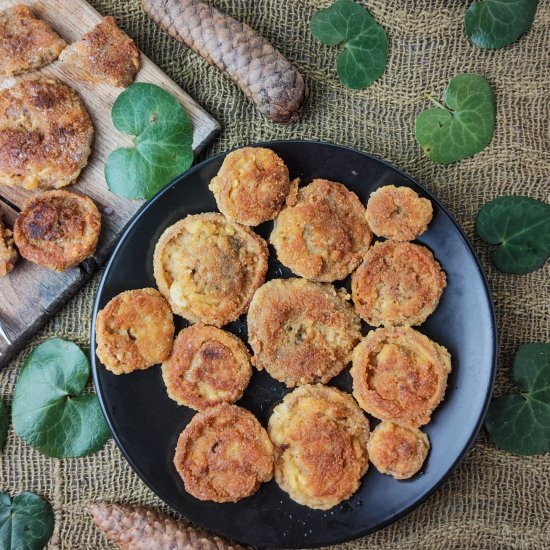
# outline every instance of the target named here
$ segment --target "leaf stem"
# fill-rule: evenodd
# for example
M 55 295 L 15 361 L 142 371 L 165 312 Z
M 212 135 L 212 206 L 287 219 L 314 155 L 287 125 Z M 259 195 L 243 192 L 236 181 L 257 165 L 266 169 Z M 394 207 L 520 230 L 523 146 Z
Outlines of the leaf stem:
M 453 114 L 453 111 L 448 108 L 429 94 L 430 93 L 426 92 L 424 94 L 427 99 L 429 100 L 438 107 L 450 113 L 451 114 Z

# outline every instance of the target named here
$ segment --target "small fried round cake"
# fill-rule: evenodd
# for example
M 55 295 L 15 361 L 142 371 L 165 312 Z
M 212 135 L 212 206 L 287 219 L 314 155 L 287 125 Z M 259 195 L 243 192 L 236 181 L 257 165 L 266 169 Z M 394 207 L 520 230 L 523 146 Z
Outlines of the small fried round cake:
M 255 493 L 261 484 L 273 478 L 273 446 L 265 430 L 252 413 L 245 409 L 235 405 L 223 403 L 196 414 L 179 436 L 174 459 L 174 464 L 184 483 L 186 491 L 198 499 L 219 502 L 236 502 Z
M 37 69 L 49 64 L 55 60 L 66 45 L 65 41 L 56 34 L 46 23 L 35 17 L 31 10 L 26 5 L 16 5 L 10 8 L 0 11 L 0 77 L 6 77 Z
M 140 52 L 133 40 L 117 27 L 114 17 L 108 16 L 76 42 L 67 47 L 60 56 L 60 60 L 71 67 L 83 72 L 86 78 L 93 82 L 100 80 L 108 82 L 115 86 L 127 87 L 134 80 L 140 65 Z
M 224 160 L 219 172 L 211 181 L 209 187 L 215 197 L 218 208 L 229 220 L 249 226 L 255 226 L 265 221 L 275 219 L 293 186 L 297 187 L 297 180 L 290 182 L 288 169 L 282 159 L 270 149 L 258 147 L 244 147 L 228 154 Z
M 375 243 L 366 256 L 363 263 L 352 275 L 352 298 L 361 317 L 372 326 L 421 325 L 436 308 L 446 285 L 446 276 L 430 250 L 423 246 L 407 242 L 385 241 Z
M 276 250 L 278 259 L 295 273 L 310 280 L 329 282 L 343 279 L 348 275 L 360 264 L 370 245 L 372 234 L 365 218 L 365 210 L 358 197 L 341 184 L 322 179 L 314 179 L 311 183 L 299 190 L 296 204 L 285 207 L 276 219 L 270 240 Z
M 18 257 L 17 251 L 14 247 L 14 241 L 12 231 L 7 228 L 4 224 L 0 213 L 0 277 L 3 277 L 13 270 L 16 261 Z
M 74 182 L 86 164 L 91 151 L 93 132 L 93 125 L 84 105 L 74 90 L 57 79 L 42 77 L 34 80 L 23 80 L 8 89 L 0 90 L 0 184 L 17 185 L 30 189 L 43 188 L 60 188 Z
M 241 340 L 234 335 L 221 329 L 199 323 L 184 329 L 177 336 L 170 357 L 163 363 L 162 373 L 169 397 L 180 404 L 201 411 L 211 406 L 226 402 L 231 404 L 241 398 L 252 374 L 249 352 Z
M 122 292 L 109 301 L 107 305 L 97 314 L 96 329 L 97 356 L 107 369 L 117 375 L 145 369 L 166 360 L 171 352 L 175 328 L 172 313 L 168 304 L 164 298 L 155 288 L 146 288 Z
M 353 394 L 358 403 L 365 411 L 382 420 L 392 421 L 408 427 L 418 427 L 429 422 L 432 413 L 444 397 L 448 375 L 451 370 L 451 357 L 446 348 L 434 342 L 424 335 L 409 327 L 389 327 L 370 331 L 353 352 L 353 363 L 350 371 L 353 381 Z
M 379 188 L 370 195 L 366 210 L 366 219 L 374 234 L 384 238 L 399 241 L 412 241 L 426 231 L 433 215 L 433 208 L 429 199 L 422 198 L 412 189 L 404 186 L 400 187 L 390 185 Z
M 247 228 L 227 220 L 221 213 L 206 213 L 188 216 L 166 229 L 156 245 L 154 255 L 154 275 L 160 291 L 168 300 L 174 312 L 193 323 L 200 322 L 220 327 L 235 319 L 246 311 L 256 289 L 263 283 L 267 269 L 268 248 L 264 240 Z
M 15 222 L 14 233 L 15 242 L 22 257 L 39 265 L 60 271 L 74 267 L 87 258 L 93 255 L 96 249 L 101 227 L 101 216 L 94 202 L 87 196 L 63 190 L 52 190 L 30 198 Z
M 361 477 L 366 473 L 368 466 L 367 441 L 369 434 L 369 422 L 351 396 L 334 388 L 318 384 L 303 386 L 286 395 L 282 402 L 275 407 L 268 424 L 268 432 L 275 449 L 275 479 L 280 488 L 289 494 L 291 499 L 310 508 L 325 510 L 333 507 L 349 497 L 358 489 Z
M 353 348 L 361 338 L 359 318 L 348 300 L 349 296 L 344 290 L 337 291 L 332 285 L 312 282 L 304 279 L 273 279 L 258 289 L 250 305 L 248 316 L 248 330 L 249 342 L 254 352 L 252 362 L 259 370 L 266 369 L 271 376 L 291 387 L 318 382 L 325 383 L 341 372 L 350 360 Z
M 392 475 L 396 479 L 400 480 L 410 478 L 420 470 L 427 456 L 430 446 L 428 438 L 421 430 L 414 428 L 407 428 L 390 422 L 384 421 L 377 425 L 369 439 L 367 447 L 370 461 L 380 473 Z

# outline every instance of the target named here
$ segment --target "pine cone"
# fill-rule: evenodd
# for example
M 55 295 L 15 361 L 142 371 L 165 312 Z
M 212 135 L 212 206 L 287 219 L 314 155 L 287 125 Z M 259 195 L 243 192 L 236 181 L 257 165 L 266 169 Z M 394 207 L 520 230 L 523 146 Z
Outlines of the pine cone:
M 112 542 L 116 543 L 121 550 L 248 550 L 241 545 L 228 543 L 221 539 L 196 529 L 185 523 L 146 508 L 101 502 L 90 505 L 89 509 L 97 526 Z
M 242 90 L 261 112 L 277 122 L 286 123 L 297 121 L 308 100 L 309 92 L 301 74 L 268 42 L 246 24 L 240 22 L 210 6 L 197 0 L 142 0 L 142 7 L 152 20 L 173 37 L 189 47 L 236 82 Z

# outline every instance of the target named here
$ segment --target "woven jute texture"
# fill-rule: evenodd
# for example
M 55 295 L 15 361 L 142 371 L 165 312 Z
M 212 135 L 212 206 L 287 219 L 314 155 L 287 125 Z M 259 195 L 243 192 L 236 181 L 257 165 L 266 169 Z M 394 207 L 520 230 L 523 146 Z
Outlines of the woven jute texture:
M 317 139 L 344 144 L 366 151 L 399 166 L 431 190 L 459 221 L 475 247 L 492 288 L 500 335 L 500 364 L 495 391 L 496 396 L 513 389 L 511 366 L 516 349 L 526 341 L 550 341 L 550 264 L 532 274 L 518 277 L 500 273 L 491 266 L 490 249 L 475 236 L 474 223 L 479 207 L 497 195 L 522 194 L 550 201 L 550 149 L 549 120 L 550 58 L 550 2 L 541 0 L 532 30 L 514 44 L 498 51 L 485 51 L 472 46 L 463 32 L 463 19 L 469 0 L 365 0 L 365 4 L 388 32 L 390 53 L 386 73 L 366 91 L 346 91 L 335 75 L 336 49 L 319 44 L 309 33 L 309 21 L 316 10 L 329 4 L 329 0 L 209 0 L 213 5 L 256 28 L 299 68 L 311 89 L 310 107 L 299 124 L 286 127 L 271 123 L 250 105 L 236 86 L 194 54 L 162 33 L 141 12 L 138 0 L 92 0 L 92 4 L 103 14 L 112 14 L 142 50 L 221 122 L 223 129 L 217 141 L 202 155 L 206 157 L 234 146 L 275 139 Z M 541 549 L 550 547 L 550 454 L 529 458 L 517 457 L 494 448 L 483 430 L 465 460 L 430 499 L 400 521 L 368 537 L 340 546 L 347 549 Z M 83 459 L 59 460 L 46 458 L 26 445 L 11 431 L 0 462 L 0 490 L 14 494 L 24 490 L 36 491 L 51 502 L 55 511 L 55 530 L 49 549 L 111 549 L 85 512 L 87 503 L 101 499 L 164 507 L 131 470 L 112 440 L 97 454 Z M 449 79 L 461 72 L 480 73 L 490 81 L 497 99 L 496 131 L 490 146 L 472 158 L 449 166 L 437 165 L 424 158 L 414 139 L 414 117 L 428 105 L 422 94 L 428 90 L 440 98 Z M 92 302 L 98 282 L 97 275 L 40 333 L 0 376 L 0 396 L 10 405 L 16 379 L 25 355 L 47 337 L 61 336 L 86 347 L 88 343 Z

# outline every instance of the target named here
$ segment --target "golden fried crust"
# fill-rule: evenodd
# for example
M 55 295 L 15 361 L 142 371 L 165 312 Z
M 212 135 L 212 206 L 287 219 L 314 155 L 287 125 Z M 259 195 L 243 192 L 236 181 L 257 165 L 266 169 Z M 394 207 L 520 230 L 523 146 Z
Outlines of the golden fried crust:
M 0 214 L 0 277 L 4 276 L 13 270 L 16 261 L 18 257 L 17 252 L 13 245 L 14 241 L 12 233 L 4 224 Z
M 303 279 L 275 279 L 268 282 L 256 292 L 250 306 L 248 316 L 248 330 L 249 342 L 254 352 L 252 362 L 259 370 L 266 369 L 271 376 L 291 387 L 316 382 L 326 383 L 333 377 L 340 373 L 350 360 L 352 350 L 361 337 L 359 318 L 348 301 L 349 296 L 343 291 L 337 291 L 332 285 L 311 282 Z
M 55 190 L 45 192 L 29 199 L 17 219 L 14 228 L 14 237 L 21 256 L 39 265 L 59 271 L 63 271 L 77 265 L 95 252 L 101 228 L 101 216 L 93 201 L 87 196 L 63 190 Z
M 83 104 L 73 89 L 54 78 L 43 77 L 38 79 L 21 81 L 10 88 L 0 91 L 0 182 L 9 185 L 20 185 L 29 189 L 42 188 L 59 188 L 73 183 L 86 163 L 90 154 L 93 134 L 92 122 Z
M 0 77 L 6 77 L 22 73 L 31 70 L 38 69 L 54 61 L 66 45 L 65 41 L 61 38 L 44 22 L 36 18 L 30 9 L 24 5 L 16 5 L 10 8 L 0 11 Z
M 211 181 L 209 187 L 215 197 L 219 209 L 229 220 L 249 226 L 255 226 L 265 221 L 274 219 L 279 212 L 285 200 L 291 189 L 291 185 L 297 187 L 297 179 L 291 184 L 287 167 L 281 158 L 269 149 L 257 147 L 245 147 L 232 152 L 227 155 L 218 173 Z
M 369 439 L 367 447 L 370 460 L 377 470 L 384 474 L 388 474 L 399 480 L 410 478 L 420 470 L 427 456 L 430 446 L 427 435 L 418 429 L 412 429 L 397 425 L 391 422 L 381 422 L 374 430 Z
M 352 275 L 352 298 L 359 315 L 372 326 L 418 325 L 424 322 L 437 306 L 446 283 L 446 276 L 430 250 L 420 245 L 407 242 L 386 241 L 376 243 L 368 252 L 363 263 Z
M 166 360 L 171 352 L 175 328 L 172 313 L 168 304 L 164 298 L 155 288 L 146 288 L 124 292 L 114 297 L 98 314 L 96 320 L 96 330 L 97 356 L 105 367 L 116 375 L 125 374 L 138 370 L 142 370 Z
M 396 187 L 391 184 L 378 189 L 370 195 L 366 210 L 366 219 L 373 232 L 378 236 L 399 241 L 412 241 L 426 231 L 433 215 L 433 210 L 430 200 L 421 197 L 414 191 L 407 187 Z
M 273 477 L 273 447 L 266 432 L 252 413 L 238 406 L 224 403 L 196 414 L 180 435 L 177 444 L 174 462 L 176 468 L 184 482 L 186 491 L 200 500 L 210 500 L 216 502 L 236 502 L 255 493 L 262 482 L 268 482 Z
M 267 269 L 268 248 L 264 240 L 247 228 L 227 220 L 222 214 L 207 213 L 188 216 L 165 230 L 155 248 L 154 257 L 154 275 L 160 291 L 168 300 L 174 312 L 184 317 L 193 323 L 200 322 L 220 327 L 235 319 L 246 310 L 255 291 L 263 283 Z
M 336 389 L 318 384 L 303 386 L 286 395 L 282 402 L 275 407 L 268 424 L 269 436 L 275 447 L 275 481 L 294 501 L 312 508 L 324 510 L 331 508 L 349 497 L 358 489 L 360 480 L 368 469 L 367 443 L 369 431 L 368 421 L 351 396 Z
M 315 179 L 308 185 L 299 190 L 296 204 L 285 207 L 277 217 L 270 239 L 277 252 L 278 259 L 295 273 L 308 279 L 328 282 L 345 278 L 359 265 L 370 245 L 372 234 L 365 219 L 365 210 L 358 197 L 341 184 L 321 179 Z
M 133 40 L 117 27 L 115 20 L 112 16 L 108 16 L 78 41 L 72 44 L 64 50 L 60 57 L 61 61 L 76 69 L 85 73 L 87 79 L 93 82 L 100 80 L 106 81 L 116 86 L 126 87 L 134 80 L 140 65 L 140 52 Z
M 162 372 L 169 396 L 178 403 L 201 411 L 211 406 L 226 402 L 231 404 L 241 398 L 252 374 L 248 350 L 241 340 L 232 334 L 215 327 L 200 324 L 196 324 L 182 330 L 176 338 L 170 357 L 163 363 Z
M 444 397 L 448 375 L 451 369 L 451 357 L 446 348 L 437 344 L 424 335 L 409 327 L 389 327 L 370 331 L 353 352 L 353 364 L 350 371 L 353 381 L 353 394 L 358 403 L 365 411 L 382 420 L 388 420 L 413 428 L 429 423 L 431 414 Z

